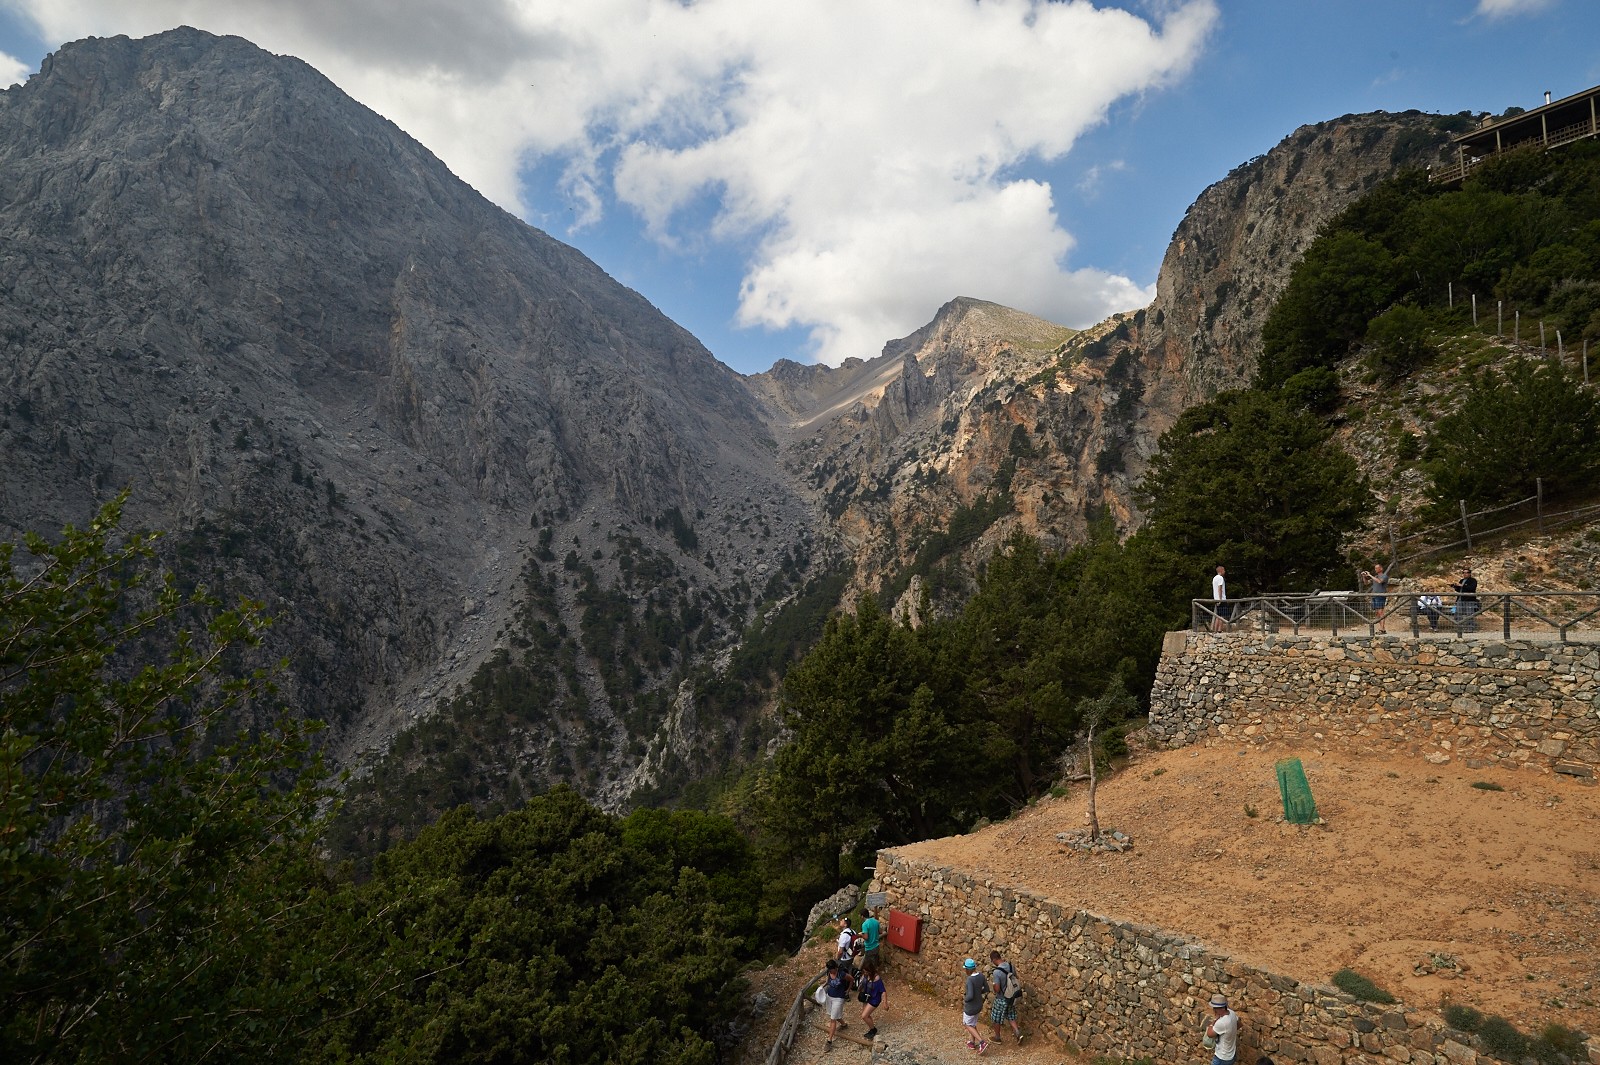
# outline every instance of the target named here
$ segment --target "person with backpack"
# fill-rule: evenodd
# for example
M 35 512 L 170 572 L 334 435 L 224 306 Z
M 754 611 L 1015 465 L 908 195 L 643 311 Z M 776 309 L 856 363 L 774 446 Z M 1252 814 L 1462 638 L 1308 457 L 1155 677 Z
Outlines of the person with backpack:
M 1012 964 L 1004 959 L 999 950 L 991 950 L 990 957 L 992 967 L 991 986 L 995 995 L 989 1013 L 992 1032 L 991 1041 L 1001 1043 L 1001 1024 L 1009 1022 L 1018 1045 L 1024 1041 L 1017 1017 L 1016 1000 L 1020 996 L 1022 988 Z
M 853 982 L 848 969 L 835 959 L 829 959 L 826 966 L 827 974 L 823 984 L 829 1020 L 828 1032 L 825 1050 L 832 1051 L 834 1037 L 838 1029 L 848 1026 L 842 1020 L 844 1008 Z
M 858 997 L 863 1004 L 861 1019 L 866 1028 L 863 1034 L 865 1039 L 872 1040 L 877 1033 L 877 1027 L 873 1019 L 877 1010 L 883 1006 L 886 995 L 886 987 L 878 971 L 875 958 L 868 957 L 863 964 L 858 986 Z
M 856 956 L 859 952 L 859 935 L 851 929 L 849 915 L 845 914 L 838 917 L 837 958 L 841 964 L 850 969 L 854 969 Z
M 973 958 L 966 958 L 963 963 L 965 976 L 963 988 L 963 1011 L 962 1024 L 969 1034 L 967 1046 L 981 1056 L 987 1050 L 988 1042 L 982 1038 L 978 1028 L 983 1011 L 984 1000 L 989 992 L 989 984 Z

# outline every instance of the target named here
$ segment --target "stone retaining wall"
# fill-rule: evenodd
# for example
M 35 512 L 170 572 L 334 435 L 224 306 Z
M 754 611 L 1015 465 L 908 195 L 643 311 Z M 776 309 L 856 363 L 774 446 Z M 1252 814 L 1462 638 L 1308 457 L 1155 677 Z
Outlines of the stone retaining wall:
M 887 892 L 890 907 L 923 916 L 922 950 L 916 954 L 892 948 L 887 959 L 890 981 L 923 981 L 950 1003 L 952 1039 L 958 1038 L 962 959 L 971 955 L 987 964 L 989 950 L 998 948 L 1015 964 L 1026 991 L 1018 1011 L 1025 1032 L 1040 1033 L 1092 1055 L 1191 1063 L 1205 1059 L 1200 1045 L 1209 997 L 1220 990 L 1242 1016 L 1239 1065 L 1253 1065 L 1260 1055 L 1270 1055 L 1277 1065 L 1477 1065 L 1478 1055 L 1469 1036 L 1449 1030 L 1434 1011 L 1364 1004 L 1330 986 L 1310 985 L 1245 964 L 1171 932 L 1110 919 L 950 869 L 911 861 L 891 850 L 879 853 L 875 889 Z
M 1148 738 L 1153 743 L 1176 748 L 1210 736 L 1241 743 L 1308 742 L 1330 737 L 1359 741 L 1373 748 L 1409 750 L 1439 764 L 1458 758 L 1475 768 L 1494 763 L 1567 773 L 1592 780 L 1600 763 L 1600 647 L 1528 641 L 1429 640 L 1394 637 L 1175 632 L 1167 634 L 1152 693 Z

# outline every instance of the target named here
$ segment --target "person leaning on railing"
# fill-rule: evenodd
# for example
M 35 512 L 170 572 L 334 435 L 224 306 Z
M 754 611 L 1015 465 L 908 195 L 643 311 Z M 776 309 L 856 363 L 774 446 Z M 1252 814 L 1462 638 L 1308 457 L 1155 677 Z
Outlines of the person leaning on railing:
M 1470 566 L 1464 568 L 1461 579 L 1451 586 L 1457 594 L 1454 609 L 1458 624 L 1467 629 L 1476 630 L 1475 618 L 1479 603 L 1477 595 L 1478 584 Z

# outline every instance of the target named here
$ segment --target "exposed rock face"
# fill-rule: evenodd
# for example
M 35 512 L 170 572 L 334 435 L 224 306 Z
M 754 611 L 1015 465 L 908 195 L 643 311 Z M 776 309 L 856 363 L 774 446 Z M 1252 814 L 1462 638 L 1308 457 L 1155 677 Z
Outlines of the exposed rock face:
M 749 596 L 740 570 L 753 551 L 798 548 L 811 523 L 808 507 L 777 471 L 761 404 L 693 338 L 580 254 L 489 204 L 412 140 L 299 61 L 272 56 L 243 41 L 184 29 L 141 40 L 95 39 L 63 47 L 28 83 L 0 95 L 0 536 L 86 520 L 99 500 L 129 485 L 134 523 L 173 531 L 175 563 L 227 593 L 261 596 L 278 620 L 272 640 L 296 662 L 286 696 L 336 724 L 340 754 L 383 741 L 493 649 L 520 596 L 519 573 L 541 528 L 558 557 L 570 551 L 615 578 L 610 537 L 626 532 L 669 560 L 688 597 L 713 594 L 736 608 L 720 626 L 735 632 Z M 589 664 L 579 679 L 597 728 L 608 728 L 613 711 Z M 580 626 L 570 581 L 557 591 L 568 628 Z M 674 508 L 695 534 L 692 540 L 656 526 Z
M 790 420 L 785 456 L 794 472 L 823 494 L 865 587 L 911 563 L 929 533 L 945 529 L 958 507 L 1010 495 L 1010 508 L 990 507 L 983 534 L 957 546 L 971 564 L 1017 527 L 1057 547 L 1083 538 L 1090 515 L 1103 510 L 1126 532 L 1139 521 L 1132 490 L 1163 432 L 1187 406 L 1248 382 L 1259 354 L 1262 325 L 1293 266 L 1322 225 L 1369 188 L 1398 170 L 1432 160 L 1448 138 L 1436 118 L 1416 113 L 1351 116 L 1301 128 L 1264 156 L 1243 165 L 1204 191 L 1177 229 L 1159 275 L 1156 301 L 1145 311 L 1119 316 L 1079 334 L 974 300 L 953 300 L 926 329 L 887 345 L 878 359 L 832 371 L 781 365 L 751 382 Z
M 747 380 L 579 253 L 490 205 L 391 124 L 350 100 L 306 64 L 186 28 L 143 40 L 90 40 L 62 48 L 28 84 L 0 93 L 0 537 L 85 520 L 101 500 L 129 485 L 133 523 L 170 531 L 167 560 L 184 578 L 264 600 L 276 619 L 271 650 L 292 658 L 285 700 L 334 724 L 332 752 L 347 764 L 386 743 L 489 660 L 524 651 L 533 625 L 551 656 L 537 729 L 513 732 L 500 760 L 534 766 L 528 780 L 576 779 L 601 801 L 620 802 L 667 752 L 681 761 L 728 737 L 685 679 L 694 665 L 727 663 L 729 643 L 761 601 L 783 596 L 820 564 L 853 561 L 858 587 L 905 589 L 905 606 L 940 580 L 917 550 L 941 533 L 948 558 L 972 560 L 1017 526 L 1058 547 L 1082 537 L 1090 514 L 1104 508 L 1124 530 L 1136 523 L 1129 487 L 1178 411 L 1251 373 L 1265 313 L 1318 226 L 1375 181 L 1443 142 L 1428 116 L 1357 116 L 1306 128 L 1205 191 L 1177 231 L 1151 308 L 1078 333 L 991 303 L 959 298 L 874 360 L 832 368 L 785 363 Z M 629 658 L 618 617 L 662 635 L 650 656 Z

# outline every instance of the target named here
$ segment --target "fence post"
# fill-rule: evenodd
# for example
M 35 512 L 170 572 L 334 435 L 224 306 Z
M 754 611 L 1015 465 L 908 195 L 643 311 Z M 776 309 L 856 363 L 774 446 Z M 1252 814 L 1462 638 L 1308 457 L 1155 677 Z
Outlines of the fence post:
M 1583 339 L 1582 353 L 1583 383 L 1587 386 L 1589 382 L 1589 376 L 1587 360 L 1587 338 Z
M 1509 640 L 1511 635 L 1511 609 L 1512 605 L 1510 593 L 1502 596 L 1502 616 L 1503 620 L 1502 629 L 1503 638 Z
M 1475 329 L 1478 325 L 1478 314 L 1476 306 L 1476 295 L 1474 292 L 1471 297 L 1472 317 Z
M 1539 534 L 1543 535 L 1545 531 L 1542 510 L 1542 476 L 1536 479 L 1536 512 L 1537 526 Z
M 1468 551 L 1472 551 L 1472 545 L 1467 513 L 1464 500 L 1458 500 L 1466 545 Z
M 1514 311 L 1514 344 L 1520 346 L 1520 308 Z
M 1448 307 L 1453 310 L 1453 282 L 1447 282 L 1447 293 Z
M 1542 351 L 1547 348 L 1545 329 L 1545 324 L 1543 320 L 1540 320 L 1539 324 L 1540 336 L 1540 347 Z
M 1556 333 L 1558 344 L 1558 362 L 1564 366 L 1564 346 L 1561 331 L 1557 329 Z
M 1497 320 L 1496 335 L 1503 337 L 1503 300 L 1497 300 Z

